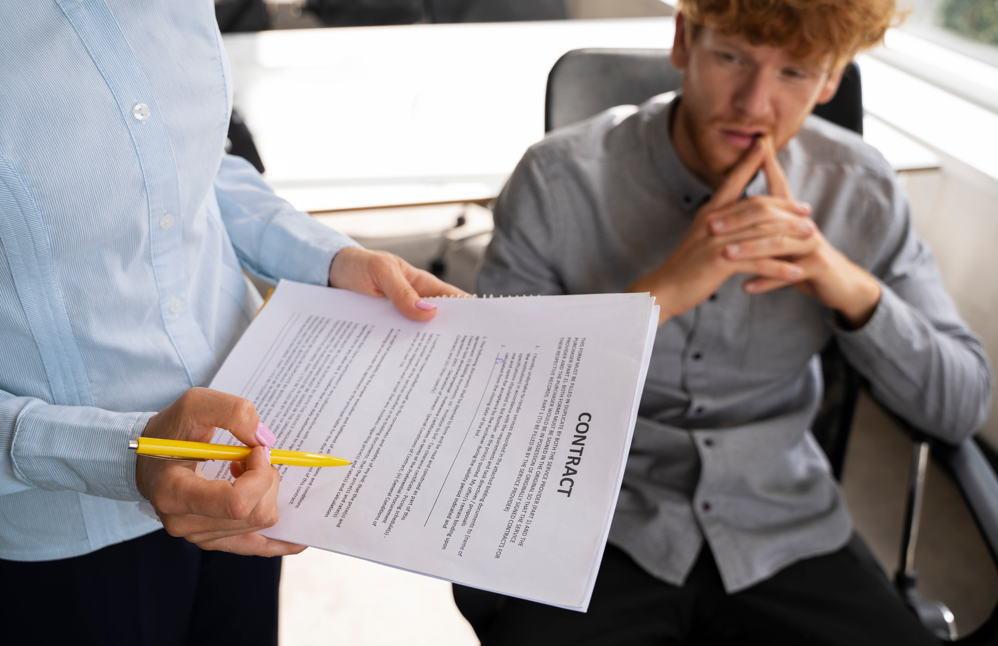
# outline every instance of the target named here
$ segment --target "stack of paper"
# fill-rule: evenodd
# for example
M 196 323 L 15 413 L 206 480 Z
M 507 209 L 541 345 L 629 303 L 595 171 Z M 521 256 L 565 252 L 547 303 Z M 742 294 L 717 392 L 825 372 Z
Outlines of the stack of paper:
M 658 320 L 658 308 L 647 294 L 438 300 L 438 315 L 428 323 L 414 323 L 401 317 L 388 302 L 340 290 L 283 282 L 218 372 L 210 387 L 248 398 L 278 439 L 274 448 L 328 453 L 353 460 L 352 466 L 320 469 L 281 467 L 280 522 L 263 535 L 321 548 L 500 593 L 582 611 L 588 606 L 618 495 Z M 208 463 L 203 471 L 208 478 L 229 478 L 227 463 Z M 220 430 L 214 441 L 236 443 L 230 434 Z

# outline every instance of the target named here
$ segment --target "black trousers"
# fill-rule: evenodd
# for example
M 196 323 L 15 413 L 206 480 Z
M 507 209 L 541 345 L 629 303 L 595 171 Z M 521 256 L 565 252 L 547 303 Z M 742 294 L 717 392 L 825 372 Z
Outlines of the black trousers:
M 94 646 L 191 646 L 203 644 L 238 644 L 242 646 L 275 646 L 277 642 L 278 592 L 282 560 L 204 551 L 182 539 L 174 538 L 162 530 L 79 557 L 53 561 L 35 562 L 0 561 L 0 642 L 11 644 Z
M 485 646 L 509 645 L 524 646 L 585 645 L 644 646 L 733 644 L 737 645 L 938 646 L 938 642 L 903 605 L 891 584 L 858 536 L 843 550 L 793 564 L 769 579 L 743 591 L 727 595 L 710 551 L 705 545 L 684 585 L 679 588 L 652 577 L 620 549 L 607 545 L 588 612 L 584 614 L 511 598 L 501 598 L 497 612 L 489 617 L 466 612 Z M 463 612 L 468 605 L 460 590 L 455 595 Z

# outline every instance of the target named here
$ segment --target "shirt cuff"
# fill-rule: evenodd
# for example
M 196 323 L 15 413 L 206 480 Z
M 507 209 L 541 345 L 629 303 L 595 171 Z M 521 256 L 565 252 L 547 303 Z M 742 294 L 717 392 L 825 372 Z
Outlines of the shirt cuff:
M 96 408 L 57 406 L 38 402 L 27 405 L 18 417 L 11 450 L 13 466 L 19 478 L 33 487 L 44 490 L 70 490 L 89 495 L 124 501 L 144 501 L 136 482 L 136 453 L 128 448 L 128 443 L 141 435 L 153 413 L 117 413 Z
M 871 318 L 860 328 L 853 330 L 843 327 L 836 314 L 832 325 L 834 332 L 850 362 L 854 367 L 861 368 L 867 364 L 909 354 L 912 348 L 911 337 L 898 331 L 911 329 L 913 324 L 911 307 L 886 285 L 878 280 L 881 290 L 881 297 Z
M 362 247 L 349 237 L 330 228 L 306 214 L 296 212 L 281 217 L 269 225 L 260 252 L 260 265 L 269 275 L 299 282 L 324 286 L 328 285 L 330 268 L 334 256 L 343 249 L 351 247 Z

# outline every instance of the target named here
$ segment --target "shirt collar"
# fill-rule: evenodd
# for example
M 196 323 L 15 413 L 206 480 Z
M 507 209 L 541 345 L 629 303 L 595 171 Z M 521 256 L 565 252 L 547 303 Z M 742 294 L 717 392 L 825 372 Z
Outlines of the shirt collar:
M 670 196 L 682 211 L 693 217 L 697 212 L 712 196 L 714 191 L 694 175 L 680 160 L 671 139 L 670 127 L 673 110 L 678 106 L 681 97 L 677 94 L 668 106 L 656 114 L 648 121 L 650 151 L 657 174 L 662 180 Z M 765 194 L 767 188 L 764 175 L 760 170 L 746 188 L 745 193 L 748 197 Z

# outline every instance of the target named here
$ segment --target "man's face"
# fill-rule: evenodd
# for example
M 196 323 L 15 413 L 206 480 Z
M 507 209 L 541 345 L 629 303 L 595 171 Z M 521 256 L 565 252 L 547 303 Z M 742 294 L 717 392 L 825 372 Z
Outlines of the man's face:
M 692 43 L 687 41 L 682 15 L 677 18 L 675 45 L 672 54 L 673 66 L 685 72 L 682 98 L 673 127 L 673 139 L 680 158 L 693 172 L 712 186 L 717 186 L 758 136 L 771 135 L 778 150 L 782 148 L 797 132 L 816 104 L 830 100 L 836 92 L 842 69 L 831 71 L 823 58 L 801 60 L 792 56 L 787 48 L 751 44 L 743 37 L 722 35 L 702 27 Z

